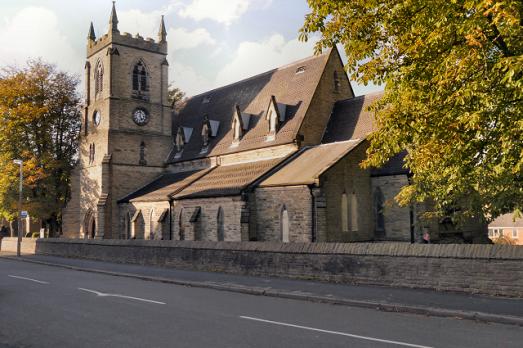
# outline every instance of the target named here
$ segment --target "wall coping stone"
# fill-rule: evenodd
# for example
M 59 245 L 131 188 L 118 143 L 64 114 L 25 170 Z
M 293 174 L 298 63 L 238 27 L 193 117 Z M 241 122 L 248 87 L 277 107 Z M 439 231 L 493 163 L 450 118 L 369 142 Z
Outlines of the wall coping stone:
M 194 241 L 146 240 L 94 240 L 58 238 L 38 239 L 24 238 L 23 243 L 35 241 L 37 245 L 41 243 L 110 246 L 197 249 L 261 252 L 307 254 L 327 254 L 373 256 L 391 256 L 435 258 L 480 259 L 490 260 L 494 259 L 515 260 L 523 260 L 523 247 L 507 245 L 471 244 L 421 244 L 399 243 L 290 243 L 268 242 L 228 242 Z M 6 237 L 1 241 L 8 243 L 16 241 L 16 238 Z

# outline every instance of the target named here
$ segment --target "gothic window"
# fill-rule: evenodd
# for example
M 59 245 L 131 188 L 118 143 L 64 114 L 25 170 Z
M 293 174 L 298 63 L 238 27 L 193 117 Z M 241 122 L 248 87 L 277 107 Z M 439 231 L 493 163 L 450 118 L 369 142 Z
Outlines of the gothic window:
M 95 72 L 95 96 L 103 91 L 103 74 L 104 76 L 103 66 L 101 62 L 98 62 Z
M 349 219 L 348 214 L 349 216 L 348 198 L 346 193 L 343 193 L 341 197 L 341 209 L 340 213 L 341 217 L 341 222 L 342 232 L 349 232 Z
M 280 217 L 281 223 L 280 221 L 281 227 L 281 239 L 283 243 L 288 243 L 289 241 L 289 218 L 287 209 L 285 205 L 284 205 L 281 212 L 281 219 Z
M 350 206 L 351 230 L 353 231 L 357 231 L 359 230 L 358 213 L 358 202 L 357 197 L 355 193 L 351 194 Z
M 134 66 L 133 73 L 132 86 L 133 84 L 133 91 L 140 92 L 144 92 L 148 91 L 147 74 L 144 64 L 140 61 Z
M 198 207 L 195 208 L 191 217 L 190 220 L 193 226 L 194 236 L 194 240 L 199 241 L 199 240 L 203 240 L 203 233 L 201 220 L 202 218 L 202 208 L 198 206 Z
M 144 142 L 142 141 L 140 145 L 140 154 L 139 165 L 143 165 L 143 166 L 147 165 L 147 162 L 145 158 L 145 154 L 146 146 Z
M 334 83 L 334 90 L 337 94 L 340 90 L 341 86 L 341 82 L 337 71 L 334 71 L 333 81 Z
M 89 148 L 89 164 L 90 164 L 94 163 L 95 157 L 95 145 L 96 144 L 92 143 Z
M 154 209 L 151 209 L 149 217 L 149 239 L 151 239 L 151 240 L 155 239 L 154 220 Z
M 224 241 L 225 238 L 224 233 L 224 213 L 222 207 L 219 207 L 217 215 L 217 240 L 220 241 Z
M 375 190 L 374 195 L 374 208 L 375 228 L 376 232 L 381 232 L 382 234 L 385 230 L 384 204 L 384 196 L 380 188 L 378 186 Z

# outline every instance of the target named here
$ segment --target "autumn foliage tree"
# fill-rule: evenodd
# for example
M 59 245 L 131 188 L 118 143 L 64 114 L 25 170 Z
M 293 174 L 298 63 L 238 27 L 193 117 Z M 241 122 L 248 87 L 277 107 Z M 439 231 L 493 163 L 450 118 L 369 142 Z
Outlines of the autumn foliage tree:
M 39 218 L 46 222 L 52 231 L 56 231 L 61 217 L 60 212 L 69 197 L 69 182 L 72 169 L 76 161 L 80 120 L 79 97 L 76 90 L 79 81 L 77 77 L 58 70 L 55 66 L 37 60 L 28 62 L 25 68 L 8 68 L 1 71 L 0 79 L 0 216 L 12 221 L 16 218 L 18 191 L 18 165 L 13 163 L 13 159 L 23 159 L 24 187 L 23 208 L 33 217 Z
M 375 107 L 378 129 L 370 138 L 371 144 L 364 166 L 380 166 L 400 151 L 407 150 L 406 163 L 413 174 L 411 185 L 404 188 L 396 199 L 402 204 L 429 199 L 434 202 L 434 214 L 441 215 L 453 212 L 453 217 L 481 217 L 488 221 L 501 214 L 522 209 L 523 202 L 523 1 L 516 0 L 309 0 L 310 13 L 306 17 L 300 36 L 305 40 L 317 31 L 322 35 L 316 46 L 317 52 L 341 43 L 349 60 L 346 67 L 354 81 L 365 84 L 371 82 L 385 85 L 385 95 Z

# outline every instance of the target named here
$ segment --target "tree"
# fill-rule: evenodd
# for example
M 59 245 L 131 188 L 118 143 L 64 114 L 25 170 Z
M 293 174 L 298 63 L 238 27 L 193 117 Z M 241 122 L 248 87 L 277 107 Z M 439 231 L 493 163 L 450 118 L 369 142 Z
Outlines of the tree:
M 17 215 L 18 181 L 18 166 L 13 163 L 13 158 L 23 159 L 24 185 L 23 209 L 28 211 L 30 216 L 40 218 L 55 232 L 61 217 L 60 211 L 65 204 L 70 194 L 69 182 L 72 169 L 76 161 L 80 120 L 79 97 L 76 90 L 79 81 L 77 77 L 57 70 L 55 66 L 37 60 L 28 62 L 25 68 L 5 68 L 0 75 L 0 169 L 0 216 L 12 221 Z
M 520 0 L 308 0 L 311 11 L 306 17 L 300 36 L 304 40 L 317 31 L 322 35 L 316 46 L 317 52 L 341 43 L 348 58 L 347 69 L 353 79 L 364 84 L 371 82 L 385 85 L 384 97 L 375 106 L 378 130 L 370 136 L 371 144 L 363 167 L 380 166 L 397 153 L 407 150 L 406 163 L 413 174 L 412 183 L 404 188 L 396 198 L 401 204 L 427 200 L 434 202 L 433 215 L 439 216 L 451 212 L 452 218 L 480 217 L 488 222 L 501 214 L 521 209 L 523 204 L 523 4 Z
M 177 110 L 180 106 L 181 107 L 186 99 L 186 94 L 181 89 L 170 84 L 168 90 L 168 99 L 173 109 Z

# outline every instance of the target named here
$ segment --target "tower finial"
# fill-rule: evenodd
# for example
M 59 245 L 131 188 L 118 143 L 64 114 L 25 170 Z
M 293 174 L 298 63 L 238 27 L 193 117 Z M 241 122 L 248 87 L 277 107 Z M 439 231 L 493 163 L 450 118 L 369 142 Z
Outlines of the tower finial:
M 109 24 L 109 30 L 112 32 L 119 32 L 118 27 L 118 20 L 115 7 L 115 1 L 113 1 L 112 9 Z
M 94 29 L 93 22 L 91 22 L 90 25 L 89 31 L 87 39 L 90 41 L 96 41 L 96 37 Z
M 158 39 L 160 43 L 165 43 L 167 34 L 164 21 L 164 16 L 162 14 L 161 18 L 161 21 L 159 30 L 158 35 Z

